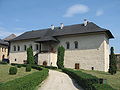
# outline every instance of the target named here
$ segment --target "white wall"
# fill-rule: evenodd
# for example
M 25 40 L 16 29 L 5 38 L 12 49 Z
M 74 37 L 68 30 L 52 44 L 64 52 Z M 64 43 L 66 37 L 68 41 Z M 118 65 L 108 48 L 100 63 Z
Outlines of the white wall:
M 104 71 L 108 71 L 109 65 L 109 41 L 104 33 L 102 34 L 98 34 L 80 35 L 64 36 L 58 37 L 58 39 L 60 42 L 55 48 L 57 49 L 58 46 L 62 45 L 66 48 L 66 42 L 70 42 L 70 49 L 66 49 L 65 52 L 65 58 L 64 56 L 65 61 L 64 62 L 64 66 L 68 68 L 75 68 L 75 63 L 79 63 L 80 65 L 80 69 L 92 70 L 91 69 L 93 66 L 95 70 Z M 30 41 L 24 40 L 26 41 L 20 41 L 11 43 L 11 46 L 12 47 L 15 45 L 20 45 L 22 50 L 19 52 L 13 52 L 12 49 L 11 47 L 11 51 L 10 56 L 11 63 L 23 63 L 23 60 L 26 60 L 26 53 L 23 49 L 25 44 L 26 45 L 30 46 L 28 45 L 32 44 L 34 46 L 35 46 L 34 40 L 28 40 Z M 57 56 L 57 54 L 56 53 L 52 54 L 45 53 L 43 54 L 39 54 L 38 57 L 38 62 L 41 66 L 45 60 L 49 63 L 48 64 L 49 66 L 51 61 L 55 67 L 56 66 Z M 74 41 L 78 41 L 78 49 L 75 49 L 74 42 Z M 17 60 L 18 61 L 14 61 L 15 57 Z M 37 51 L 34 51 L 34 55 L 36 52 Z M 48 61 L 49 59 L 50 57 L 50 61 Z M 47 57 L 50 56 L 49 58 Z M 32 47 L 34 48 L 36 47 Z

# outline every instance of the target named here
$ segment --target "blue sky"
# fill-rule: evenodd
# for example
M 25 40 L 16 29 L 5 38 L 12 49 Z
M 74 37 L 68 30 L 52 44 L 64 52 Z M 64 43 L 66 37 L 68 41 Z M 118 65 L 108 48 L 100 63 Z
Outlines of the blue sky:
M 12 33 L 14 33 L 18 35 L 24 32 L 32 30 L 41 29 L 50 27 L 51 24 L 54 24 L 55 26 L 59 26 L 61 22 L 65 25 L 77 24 L 82 23 L 84 18 L 88 19 L 88 20 L 93 22 L 102 27 L 108 29 L 112 32 L 115 37 L 115 39 L 110 40 L 110 45 L 115 47 L 115 51 L 116 53 L 120 53 L 120 0 L 0 0 L 0 38 L 3 38 L 7 36 Z

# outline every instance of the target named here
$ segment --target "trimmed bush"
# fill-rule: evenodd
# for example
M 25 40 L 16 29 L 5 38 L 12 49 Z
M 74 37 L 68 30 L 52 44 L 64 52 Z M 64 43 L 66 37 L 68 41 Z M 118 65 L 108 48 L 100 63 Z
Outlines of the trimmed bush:
M 30 47 L 28 48 L 27 49 L 27 64 L 35 64 L 34 59 L 33 53 L 33 49 Z
M 117 62 L 116 57 L 114 53 L 114 48 L 112 46 L 111 48 L 110 51 L 111 49 L 110 59 L 109 68 L 109 72 L 111 75 L 116 74 L 117 70 L 117 64 L 116 66 Z
M 68 69 L 64 68 L 61 70 L 70 76 L 74 79 L 75 79 L 75 80 L 78 84 L 80 86 L 84 89 L 86 90 L 109 90 L 109 89 L 110 88 L 106 89 L 106 87 L 110 87 L 109 85 L 105 84 L 98 84 L 101 82 L 99 81 L 100 79 L 95 76 L 93 76 L 90 74 L 88 74 L 78 70 Z M 110 90 L 114 90 L 115 89 L 110 89 Z M 102 88 L 102 89 L 99 88 L 103 87 Z
M 42 70 L 42 68 L 41 67 L 36 65 L 32 65 L 31 68 L 38 70 Z
M 26 67 L 26 72 L 30 72 L 31 70 L 31 65 L 28 64 Z
M 23 66 L 19 64 L 19 65 L 16 66 L 19 68 L 21 68 Z
M 7 62 L 1 61 L 0 60 L 0 64 L 9 64 Z
M 0 90 L 34 90 L 36 87 L 37 86 L 44 80 L 45 80 L 48 75 L 48 69 L 43 69 L 43 70 L 35 72 L 31 74 L 27 75 L 23 77 L 17 78 L 11 81 L 9 81 L 0 85 Z
M 17 68 L 15 67 L 10 67 L 9 72 L 10 75 L 15 75 L 17 72 Z
M 64 67 L 64 54 L 65 50 L 63 46 L 59 46 L 58 48 L 57 57 L 57 65 L 59 69 L 65 68 Z

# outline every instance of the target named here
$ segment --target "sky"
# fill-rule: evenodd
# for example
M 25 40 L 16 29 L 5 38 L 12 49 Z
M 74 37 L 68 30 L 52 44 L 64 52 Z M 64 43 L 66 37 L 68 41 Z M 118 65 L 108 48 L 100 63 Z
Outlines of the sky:
M 93 22 L 99 26 L 106 29 L 110 30 L 113 34 L 115 38 L 110 40 L 110 46 L 112 46 L 115 48 L 115 52 L 118 53 L 120 53 L 120 0 L 0 0 L 0 38 L 2 39 L 9 35 L 13 33 L 17 35 L 19 35 L 23 33 L 23 32 L 40 29 L 49 28 L 52 24 L 59 27 L 60 23 L 64 23 L 64 25 L 80 24 L 83 23 L 83 20 L 86 19 L 91 22 Z

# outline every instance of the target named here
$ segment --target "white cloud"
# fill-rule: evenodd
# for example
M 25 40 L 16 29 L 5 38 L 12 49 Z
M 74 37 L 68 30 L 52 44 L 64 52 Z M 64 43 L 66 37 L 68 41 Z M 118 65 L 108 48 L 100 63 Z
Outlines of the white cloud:
M 96 16 L 100 16 L 104 14 L 104 11 L 103 10 L 99 10 L 96 12 Z
M 76 4 L 72 6 L 68 8 L 68 9 L 63 17 L 71 17 L 75 15 L 76 14 L 80 14 L 87 13 L 89 10 L 88 6 L 81 4 Z

